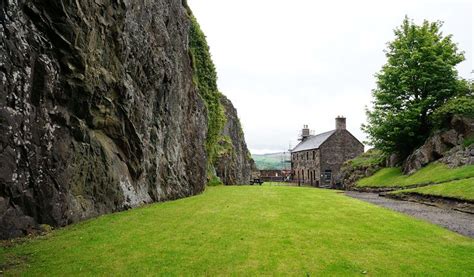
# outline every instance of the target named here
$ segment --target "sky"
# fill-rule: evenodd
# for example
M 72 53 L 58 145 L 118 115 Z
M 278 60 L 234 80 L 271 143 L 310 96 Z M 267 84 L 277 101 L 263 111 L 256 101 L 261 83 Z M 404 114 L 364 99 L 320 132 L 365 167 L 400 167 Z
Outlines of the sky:
M 444 22 L 443 33 L 452 35 L 460 50 L 464 51 L 466 60 L 457 67 L 460 77 L 473 79 L 473 56 L 474 8 L 472 0 L 367 0 L 349 1 L 284 0 L 187 0 L 205 33 L 217 71 L 219 89 L 232 101 L 238 112 L 245 135 L 247 144 L 252 154 L 271 153 L 285 151 L 297 144 L 297 137 L 304 123 L 317 134 L 334 129 L 334 118 L 340 115 L 347 117 L 347 129 L 363 142 L 367 137 L 360 128 L 366 119 L 365 107 L 371 105 L 371 91 L 376 87 L 374 74 L 378 72 L 386 61 L 384 51 L 388 42 L 394 39 L 393 29 L 400 25 L 405 15 L 420 23 L 425 19 L 432 21 L 440 20 Z

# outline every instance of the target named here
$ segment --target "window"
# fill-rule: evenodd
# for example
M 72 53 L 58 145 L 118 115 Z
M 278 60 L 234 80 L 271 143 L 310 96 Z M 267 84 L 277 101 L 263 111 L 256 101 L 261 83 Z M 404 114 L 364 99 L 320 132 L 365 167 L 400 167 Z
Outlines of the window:
M 306 152 L 306 160 L 309 160 L 309 152 Z
M 315 155 L 316 151 L 313 151 L 313 160 L 315 160 Z

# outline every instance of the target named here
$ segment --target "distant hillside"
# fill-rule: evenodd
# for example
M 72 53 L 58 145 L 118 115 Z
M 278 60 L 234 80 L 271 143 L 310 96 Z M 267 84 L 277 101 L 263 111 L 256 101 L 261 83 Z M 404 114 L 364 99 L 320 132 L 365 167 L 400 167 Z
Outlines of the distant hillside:
M 286 152 L 281 152 L 281 153 L 259 154 L 252 154 L 252 157 L 254 160 L 258 169 L 261 170 L 275 169 L 279 170 L 284 169 L 290 169 L 290 163 L 284 161 L 290 161 L 290 153 Z

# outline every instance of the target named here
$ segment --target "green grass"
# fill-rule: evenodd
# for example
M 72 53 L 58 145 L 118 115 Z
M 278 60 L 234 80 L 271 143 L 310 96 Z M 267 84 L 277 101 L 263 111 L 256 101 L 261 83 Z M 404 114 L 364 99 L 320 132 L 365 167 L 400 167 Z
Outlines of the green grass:
M 364 168 L 372 166 L 376 166 L 382 164 L 386 158 L 386 157 L 382 152 L 382 151 L 375 149 L 371 149 L 366 152 L 353 159 L 348 161 L 346 164 L 349 166 L 357 168 L 361 167 Z
M 391 193 L 398 194 L 415 193 L 423 195 L 449 197 L 458 199 L 469 200 L 474 201 L 474 178 L 471 178 L 434 185 L 426 186 L 418 188 L 404 190 L 393 192 Z
M 40 275 L 44 276 L 99 275 L 115 276 L 120 275 L 230 275 L 241 276 L 276 275 L 310 276 L 337 275 L 402 276 L 414 275 L 435 276 L 474 276 L 474 240 L 417 219 L 348 197 L 337 191 L 283 186 L 252 186 L 232 187 L 220 186 L 208 188 L 204 194 L 171 202 L 156 204 L 79 223 L 11 248 L 0 248 L 0 262 L 22 261 L 19 266 L 6 270 L 5 275 Z
M 400 168 L 384 168 L 378 171 L 374 175 L 362 179 L 357 182 L 357 187 L 404 187 L 420 185 L 433 184 L 462 179 L 474 177 L 474 165 L 472 165 L 450 169 L 446 165 L 439 163 L 432 163 L 411 175 L 403 175 L 403 174 Z

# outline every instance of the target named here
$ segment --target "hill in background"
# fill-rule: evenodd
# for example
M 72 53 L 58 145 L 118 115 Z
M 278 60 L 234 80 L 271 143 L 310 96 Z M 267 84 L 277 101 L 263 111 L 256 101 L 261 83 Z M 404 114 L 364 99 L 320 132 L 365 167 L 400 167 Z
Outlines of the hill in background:
M 289 152 L 280 152 L 280 153 L 258 154 L 252 154 L 252 157 L 254 160 L 258 169 L 261 170 L 275 170 L 290 169 L 290 162 L 291 157 Z

